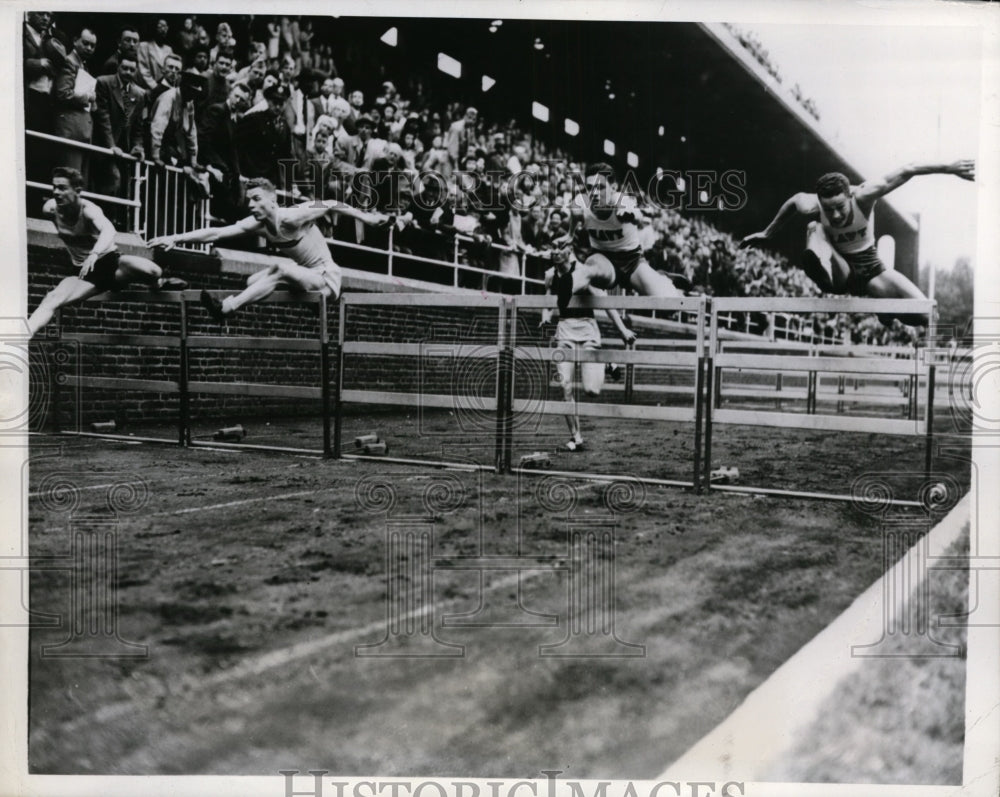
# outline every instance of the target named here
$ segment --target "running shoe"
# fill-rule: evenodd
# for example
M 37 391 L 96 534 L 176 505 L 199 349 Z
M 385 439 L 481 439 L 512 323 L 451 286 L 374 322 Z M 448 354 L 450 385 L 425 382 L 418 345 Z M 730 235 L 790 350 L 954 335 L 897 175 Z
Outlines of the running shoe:
M 212 318 L 219 323 L 224 323 L 226 319 L 226 315 L 223 311 L 222 304 L 219 300 L 210 294 L 206 290 L 202 290 L 200 297 L 200 302 Z

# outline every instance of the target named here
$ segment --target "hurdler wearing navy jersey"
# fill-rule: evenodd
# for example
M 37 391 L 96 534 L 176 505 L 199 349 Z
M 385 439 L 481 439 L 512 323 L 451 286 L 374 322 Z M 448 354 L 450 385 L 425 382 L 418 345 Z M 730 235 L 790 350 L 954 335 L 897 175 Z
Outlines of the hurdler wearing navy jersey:
M 210 243 L 251 233 L 260 234 L 293 262 L 280 261 L 250 276 L 245 290 L 221 301 L 203 290 L 200 301 L 216 321 L 224 322 L 227 317 L 245 305 L 262 300 L 282 286 L 301 291 L 315 291 L 337 299 L 341 290 L 341 270 L 333 260 L 326 240 L 314 222 L 331 212 L 342 214 L 372 225 L 388 223 L 389 218 L 383 214 L 364 212 L 338 202 L 316 201 L 290 208 L 278 207 L 275 187 L 266 177 L 249 180 L 246 195 L 251 215 L 235 224 L 222 227 L 209 227 L 183 233 L 158 237 L 150 241 L 150 246 L 168 250 L 178 243 Z
M 588 167 L 585 173 L 586 198 L 572 209 L 574 222 L 585 230 L 589 242 L 590 254 L 583 263 L 556 274 L 553 284 L 560 309 L 565 309 L 572 294 L 584 292 L 588 285 L 608 289 L 616 286 L 637 291 L 641 295 L 659 297 L 678 297 L 684 295 L 667 276 L 653 269 L 643 256 L 638 227 L 645 221 L 634 199 L 618 190 L 617 178 L 613 167 L 605 163 L 596 163 Z
M 975 163 L 969 159 L 947 164 L 908 165 L 879 179 L 868 180 L 857 186 L 851 186 L 847 177 L 839 173 L 828 173 L 818 180 L 815 193 L 797 193 L 784 203 L 773 220 L 763 231 L 747 235 L 741 242 L 741 247 L 764 244 L 793 217 L 808 218 L 806 249 L 802 259 L 802 269 L 824 292 L 881 298 L 926 298 L 917 286 L 900 273 L 886 267 L 878 257 L 873 222 L 873 213 L 876 200 L 900 187 L 914 176 L 930 174 L 953 174 L 963 179 L 975 180 Z M 907 324 L 924 325 L 928 319 L 921 315 L 898 315 L 899 319 Z M 883 323 L 890 323 L 893 316 L 879 316 Z
M 133 281 L 147 283 L 156 289 L 167 288 L 179 289 L 187 286 L 182 280 L 163 280 L 160 267 L 148 259 L 133 255 L 121 255 L 115 246 L 116 230 L 97 205 L 81 197 L 83 178 L 79 170 L 59 166 L 52 174 L 53 197 L 44 204 L 43 214 L 51 218 L 78 274 L 64 278 L 54 289 L 47 294 L 27 321 L 32 337 L 48 323 L 59 308 L 82 301 L 100 292 L 116 290 Z

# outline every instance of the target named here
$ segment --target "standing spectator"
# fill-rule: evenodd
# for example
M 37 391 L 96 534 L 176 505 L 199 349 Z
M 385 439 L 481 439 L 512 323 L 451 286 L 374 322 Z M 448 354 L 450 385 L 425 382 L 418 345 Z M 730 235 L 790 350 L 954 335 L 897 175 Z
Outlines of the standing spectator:
M 452 166 L 456 167 L 464 160 L 470 149 L 475 146 L 478 111 L 475 107 L 469 106 L 462 118 L 454 122 L 449 128 L 445 143 Z
M 141 123 L 143 115 L 146 92 L 134 83 L 138 69 L 136 57 L 127 53 L 121 53 L 116 74 L 97 77 L 95 90 L 96 106 L 93 114 L 94 122 L 94 143 L 110 149 L 119 157 L 126 153 L 144 160 Z M 114 196 L 123 196 L 122 165 L 116 158 L 109 158 L 104 165 L 98 184 L 98 192 Z
M 137 49 L 138 63 L 140 77 L 139 82 L 142 88 L 153 91 L 162 79 L 164 65 L 167 57 L 173 53 L 172 47 L 167 43 L 169 27 L 166 19 L 160 18 L 155 25 L 152 40 L 139 42 Z
M 229 95 L 228 75 L 234 70 L 235 62 L 231 54 L 227 53 L 220 53 L 216 59 L 206 79 L 206 94 L 203 105 L 202 110 L 214 105 L 225 102 Z
M 288 99 L 288 89 L 276 83 L 264 90 L 266 109 L 249 112 L 240 121 L 237 132 L 238 148 L 241 173 L 248 178 L 265 177 L 280 188 L 284 185 L 282 164 L 292 163 L 291 131 L 285 118 L 284 107 Z
M 195 116 L 195 102 L 203 95 L 205 78 L 195 73 L 185 72 L 181 74 L 180 86 L 166 90 L 160 94 L 151 113 L 150 133 L 151 139 L 150 157 L 157 165 L 170 164 L 182 167 L 191 179 L 195 178 L 194 170 L 198 167 L 198 140 Z
M 91 113 L 95 98 L 95 82 L 86 69 L 86 62 L 96 49 L 97 37 L 89 28 L 83 27 L 73 42 L 73 49 L 67 56 L 56 77 L 53 88 L 54 112 L 53 131 L 55 135 L 78 142 L 91 143 L 93 124 Z M 89 162 L 84 150 L 67 148 L 60 156 L 61 164 L 80 172 L 86 178 Z
M 160 81 L 152 90 L 148 92 L 147 101 L 147 109 L 151 112 L 156 100 L 161 94 L 170 89 L 178 87 L 182 70 L 182 61 L 179 55 L 171 53 L 165 60 L 162 71 L 162 76 Z
M 198 131 L 199 159 L 209 172 L 212 186 L 212 214 L 226 221 L 233 221 L 237 218 L 242 202 L 242 190 L 240 165 L 237 149 L 237 132 L 241 117 L 250 106 L 250 88 L 244 83 L 236 83 L 232 88 L 225 102 L 212 104 L 206 108 Z
M 45 51 L 47 41 L 50 37 L 49 29 L 51 24 L 52 17 L 50 12 L 30 12 L 26 13 L 23 28 L 23 53 L 24 65 L 33 68 L 55 68 Z
M 101 75 L 108 75 L 113 76 L 117 74 L 119 61 L 124 56 L 129 56 L 130 60 L 137 61 L 137 49 L 140 42 L 140 36 L 137 27 L 126 25 L 120 29 L 117 48 L 116 52 L 105 61 L 101 69 Z

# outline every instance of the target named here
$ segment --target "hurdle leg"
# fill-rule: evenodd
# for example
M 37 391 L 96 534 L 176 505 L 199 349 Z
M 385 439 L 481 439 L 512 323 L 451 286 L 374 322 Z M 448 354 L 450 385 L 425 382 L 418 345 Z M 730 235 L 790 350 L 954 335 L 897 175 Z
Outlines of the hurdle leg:
M 705 369 L 705 357 L 699 357 L 696 368 L 695 381 L 695 433 L 693 459 L 693 486 L 697 494 L 701 492 L 700 473 L 701 462 L 702 426 L 704 414 L 704 404 L 706 400 L 704 393 Z
M 705 389 L 705 450 L 703 466 L 703 477 L 704 489 L 707 493 L 711 489 L 712 435 L 712 413 L 715 402 L 713 398 L 713 377 L 718 377 L 718 372 L 722 369 L 715 369 L 713 359 L 706 362 L 705 375 L 706 384 Z
M 59 433 L 61 429 L 59 414 L 61 402 L 61 385 L 63 380 L 59 378 L 59 358 L 53 354 L 52 361 L 52 366 L 49 370 L 48 386 L 51 399 L 51 408 L 50 429 L 53 434 Z M 56 339 L 57 347 L 62 338 L 61 310 L 56 310 L 53 321 L 56 332 Z
M 320 365 L 321 407 L 323 427 L 323 455 L 327 458 L 332 457 L 331 438 L 331 401 L 330 378 L 330 346 L 327 313 L 328 308 L 325 296 L 321 296 L 319 306 Z
M 342 297 L 338 304 L 338 342 L 335 354 L 336 362 L 336 375 L 334 381 L 333 436 L 331 457 L 339 459 L 341 456 L 342 427 L 343 421 L 342 393 L 343 387 L 345 330 L 346 320 L 346 306 Z
M 190 404 L 189 381 L 189 358 L 186 302 L 182 296 L 180 306 L 179 376 L 179 406 L 178 429 L 178 445 L 183 446 L 190 445 Z
M 936 372 L 936 366 L 930 365 L 928 371 L 927 405 L 925 413 L 926 430 L 925 435 L 925 479 L 929 479 L 931 474 L 933 458 L 933 434 L 934 412 L 934 399 Z

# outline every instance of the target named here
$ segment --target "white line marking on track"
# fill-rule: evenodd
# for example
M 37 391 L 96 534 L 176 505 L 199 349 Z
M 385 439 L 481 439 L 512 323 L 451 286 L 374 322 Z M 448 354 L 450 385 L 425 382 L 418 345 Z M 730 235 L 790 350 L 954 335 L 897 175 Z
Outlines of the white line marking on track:
M 387 629 L 388 618 L 384 617 L 359 627 L 333 632 L 321 638 L 296 643 L 284 648 L 266 652 L 242 662 L 230 668 L 205 677 L 181 676 L 186 690 L 173 695 L 183 699 L 191 699 L 208 687 L 214 687 L 249 676 L 260 675 L 270 670 L 285 666 L 360 636 L 373 636 Z M 140 699 L 106 705 L 93 713 L 69 722 L 63 729 L 69 732 L 86 722 L 91 729 L 94 722 L 106 722 L 134 712 L 143 704 Z M 483 588 L 486 593 L 513 586 L 538 577 L 546 572 L 532 570 L 519 572 L 498 580 Z M 439 601 L 407 613 L 395 621 L 402 625 L 455 604 L 457 599 Z
M 122 480 L 122 482 L 108 483 L 75 488 L 79 492 L 94 490 L 103 489 L 128 482 Z M 43 493 L 39 492 L 31 492 L 26 496 L 30 499 L 39 497 Z
M 314 495 L 331 488 L 320 488 L 318 489 L 308 490 L 276 495 L 262 496 L 206 506 L 192 507 L 184 509 L 151 513 L 151 517 L 168 516 L 174 516 L 204 511 L 208 511 L 266 501 L 277 500 L 286 500 L 309 495 Z

